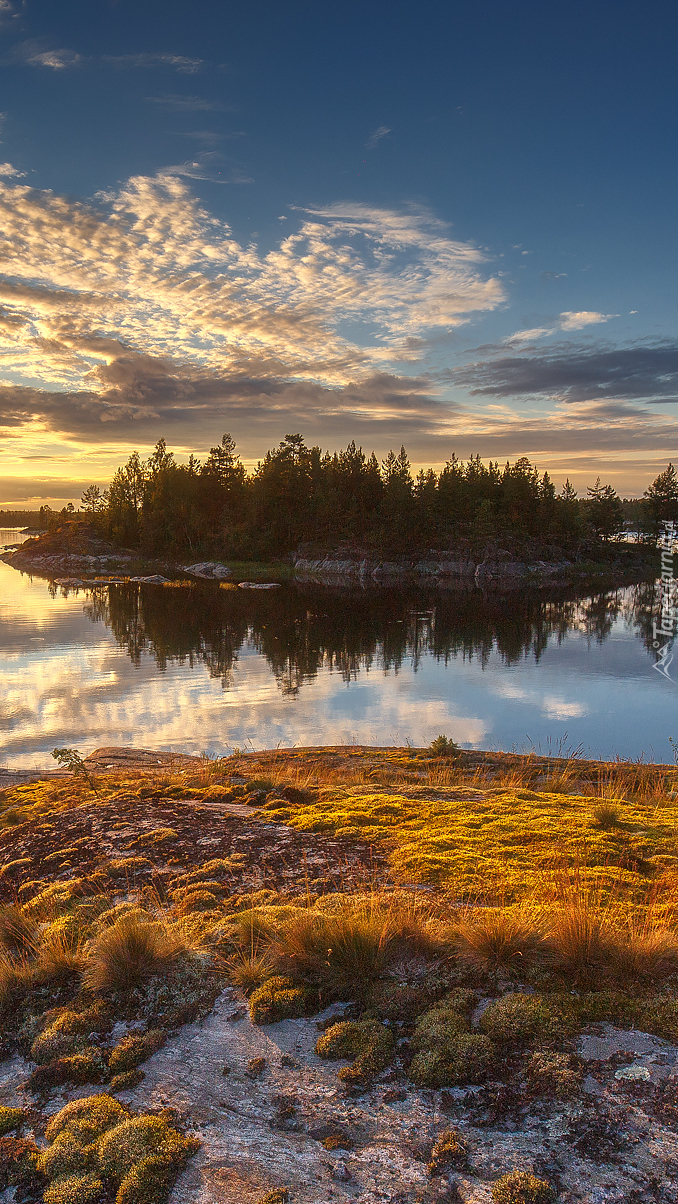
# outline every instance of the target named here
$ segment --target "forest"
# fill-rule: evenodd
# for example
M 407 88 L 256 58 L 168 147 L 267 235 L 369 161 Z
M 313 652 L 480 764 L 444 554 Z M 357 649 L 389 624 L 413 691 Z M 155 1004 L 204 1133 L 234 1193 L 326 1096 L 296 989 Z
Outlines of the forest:
M 611 485 L 597 481 L 580 498 L 568 479 L 560 490 L 525 457 L 501 466 L 474 456 L 464 463 L 454 455 L 438 474 L 431 468 L 414 475 L 404 446 L 381 461 L 352 442 L 342 451 L 324 454 L 319 446 L 308 447 L 300 434 L 288 435 L 248 474 L 228 433 L 201 461 L 194 456 L 180 464 L 161 438 L 147 461 L 135 452 L 117 469 L 106 491 L 93 484 L 82 494 L 81 511 L 112 542 L 158 556 L 216 556 L 240 559 L 281 557 L 298 550 L 350 549 L 376 555 L 403 555 L 450 551 L 487 555 L 495 551 L 530 557 L 574 556 L 580 559 L 599 556 L 633 530 L 641 540 L 655 540 L 662 520 L 678 519 L 678 477 L 672 463 L 648 486 L 641 501 L 623 502 Z M 58 518 L 42 508 L 41 520 Z

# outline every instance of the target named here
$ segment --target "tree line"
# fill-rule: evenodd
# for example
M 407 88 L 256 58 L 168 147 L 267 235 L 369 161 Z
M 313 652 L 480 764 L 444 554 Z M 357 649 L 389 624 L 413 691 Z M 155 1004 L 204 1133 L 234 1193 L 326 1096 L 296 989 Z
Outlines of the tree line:
M 628 525 L 628 507 L 633 506 L 633 525 L 643 538 L 654 538 L 663 519 L 678 519 L 678 477 L 672 463 L 650 485 L 639 503 L 623 502 L 611 485 L 596 481 L 581 498 L 568 480 L 558 492 L 547 472 L 541 473 L 525 456 L 503 466 L 473 456 L 464 463 L 453 455 L 441 471 L 421 470 L 414 478 L 404 446 L 379 462 L 374 452 L 368 455 L 353 442 L 337 453 L 324 452 L 317 446 L 308 447 L 300 434 L 287 435 L 249 474 L 241 462 L 233 439 L 227 433 L 202 462 L 192 455 L 187 463 L 179 463 L 162 438 L 146 461 L 135 451 L 115 473 L 106 491 L 93 484 L 82 494 L 81 509 L 112 542 L 158 556 L 216 556 L 247 559 L 286 555 L 298 549 L 351 547 L 382 554 L 453 550 L 487 554 L 494 548 L 526 554 L 589 554 L 622 538 Z

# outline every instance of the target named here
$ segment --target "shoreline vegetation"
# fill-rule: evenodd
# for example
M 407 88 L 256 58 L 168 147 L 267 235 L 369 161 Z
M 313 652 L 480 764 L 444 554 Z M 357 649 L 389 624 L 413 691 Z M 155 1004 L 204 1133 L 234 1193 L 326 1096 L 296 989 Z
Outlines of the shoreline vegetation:
M 462 581 L 505 588 L 531 581 L 567 581 L 608 572 L 611 578 L 654 571 L 656 540 L 662 521 L 678 519 L 678 477 L 672 463 L 649 485 L 641 499 L 620 499 L 613 488 L 597 480 L 580 499 L 568 480 L 560 490 L 525 457 L 504 466 L 473 457 L 464 464 L 453 455 L 441 472 L 422 469 L 414 480 L 405 447 L 381 461 L 353 443 L 334 455 L 306 445 L 301 435 L 289 435 L 248 474 L 229 434 L 201 461 L 192 456 L 187 464 L 178 463 L 161 438 L 147 461 L 134 452 L 115 473 L 106 491 L 93 484 L 85 491 L 78 514 L 71 505 L 56 513 L 42 506 L 37 523 L 47 531 L 10 557 L 13 564 L 47 557 L 61 527 L 61 546 L 53 546 L 51 569 L 75 568 L 77 556 L 100 558 L 145 572 L 209 566 L 201 576 L 238 575 L 238 568 L 274 563 L 277 581 L 289 573 L 301 579 L 366 584 L 408 579 Z
M 244 1116 L 253 1146 L 252 1201 L 310 1201 L 306 1186 L 329 1158 L 330 1178 L 369 1193 L 363 1177 L 388 1173 L 367 1151 L 402 1149 L 399 1114 L 417 1117 L 419 1145 L 406 1166 L 413 1200 L 443 1200 L 456 1185 L 523 1204 L 594 1186 L 608 1175 L 611 1154 L 625 1183 L 629 1142 L 634 1190 L 651 1192 L 659 1142 L 674 1142 L 678 1116 L 670 1070 L 678 1052 L 678 856 L 675 839 L 678 767 L 460 750 L 442 735 L 428 749 L 335 747 L 250 752 L 214 759 L 104 748 L 81 761 L 75 750 L 54 750 L 74 771 L 0 790 L 0 1053 L 7 1071 L 0 1087 L 0 1188 L 16 1186 L 25 1204 L 163 1204 L 179 1174 L 184 1200 L 198 1199 L 212 1148 L 219 1164 L 242 1148 Z M 629 1109 L 652 1138 L 647 1154 L 619 1120 Z M 274 1065 L 275 1048 L 284 1050 L 288 1025 L 297 1045 Z M 551 1125 L 559 1135 L 557 1149 L 543 1137 Z M 190 1078 L 175 1087 L 188 1062 Z

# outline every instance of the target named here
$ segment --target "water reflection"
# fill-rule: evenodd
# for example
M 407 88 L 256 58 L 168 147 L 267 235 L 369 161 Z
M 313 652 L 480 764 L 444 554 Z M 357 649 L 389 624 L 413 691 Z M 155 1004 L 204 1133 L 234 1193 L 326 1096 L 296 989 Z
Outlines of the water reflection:
M 3 659 L 3 695 L 0 704 L 0 759 L 13 765 L 46 763 L 50 748 L 64 744 L 84 748 L 117 743 L 216 752 L 251 741 L 254 746 L 358 742 L 423 744 L 442 731 L 465 744 L 479 747 L 582 746 L 593 755 L 628 755 L 672 759 L 668 736 L 676 736 L 676 687 L 652 671 L 653 583 L 582 596 L 568 590 L 546 596 L 522 591 L 505 598 L 471 591 L 384 590 L 349 594 L 289 586 L 270 593 L 218 589 L 211 585 L 182 590 L 124 584 L 94 591 L 52 589 L 0 565 L 0 637 Z

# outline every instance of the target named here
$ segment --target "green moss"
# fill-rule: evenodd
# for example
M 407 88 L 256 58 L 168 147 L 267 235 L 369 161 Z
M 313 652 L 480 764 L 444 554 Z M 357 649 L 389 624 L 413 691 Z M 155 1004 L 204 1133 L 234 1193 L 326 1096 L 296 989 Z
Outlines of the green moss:
M 45 1191 L 43 1199 L 45 1204 L 91 1204 L 99 1199 L 103 1190 L 103 1182 L 94 1174 L 82 1174 L 61 1177 L 53 1182 Z
M 164 1045 L 167 1039 L 164 1031 L 160 1029 L 153 1029 L 141 1036 L 129 1036 L 123 1039 L 115 1046 L 110 1055 L 108 1061 L 109 1070 L 116 1075 L 130 1070 L 145 1061 Z
M 581 1077 L 573 1067 L 570 1055 L 549 1051 L 538 1051 L 532 1054 L 527 1066 L 528 1083 L 532 1092 L 562 1099 L 570 1097 L 577 1091 Z
M 177 1162 L 160 1154 L 145 1157 L 131 1169 L 122 1182 L 115 1198 L 115 1204 L 161 1204 L 167 1197 L 180 1167 Z
M 70 1083 L 77 1085 L 104 1082 L 107 1076 L 107 1070 L 100 1051 L 92 1046 L 72 1055 L 56 1059 L 38 1067 L 33 1071 L 28 1081 L 29 1090 L 41 1094 L 55 1087 Z
M 128 1117 L 130 1113 L 117 1100 L 106 1094 L 99 1094 L 71 1102 L 59 1111 L 48 1123 L 45 1131 L 47 1140 L 52 1142 L 62 1133 L 68 1132 L 84 1145 L 94 1142 L 110 1129 L 120 1124 L 122 1120 Z
M 492 1197 L 495 1204 L 548 1204 L 555 1199 L 555 1193 L 548 1183 L 526 1172 L 515 1171 L 503 1176 L 495 1182 L 492 1188 Z
M 252 1022 L 258 1024 L 270 1024 L 289 1018 L 296 1018 L 304 1015 L 309 1004 L 310 994 L 307 989 L 296 986 L 291 979 L 280 976 L 270 978 L 254 991 L 250 999 L 249 1009 Z
M 0 1106 L 0 1137 L 14 1130 L 18 1130 L 22 1125 L 26 1114 L 22 1108 L 10 1108 Z
M 332 1060 L 345 1059 L 353 1059 L 351 1066 L 342 1068 L 339 1072 L 339 1077 L 345 1082 L 361 1083 L 367 1081 L 386 1067 L 393 1053 L 394 1045 L 392 1034 L 376 1021 L 369 1020 L 354 1022 L 340 1022 L 330 1027 L 322 1037 L 317 1041 L 315 1049 L 318 1056 Z
M 488 1007 L 481 1018 L 479 1024 L 480 1029 L 494 1041 L 503 1045 L 521 1045 L 534 1038 L 550 1036 L 553 1032 L 555 1019 L 541 997 L 514 993 L 509 993 Z
M 127 1090 L 131 1090 L 144 1080 L 146 1074 L 137 1067 L 114 1075 L 111 1080 L 109 1086 L 111 1091 L 115 1094 Z
M 105 1176 L 120 1184 L 138 1163 L 152 1156 L 162 1156 L 168 1163 L 177 1163 L 195 1149 L 195 1143 L 184 1137 L 161 1117 L 153 1116 L 142 1116 L 126 1120 L 107 1132 L 97 1145 L 100 1168 Z
M 67 1175 L 84 1172 L 90 1168 L 91 1156 L 86 1147 L 69 1132 L 65 1131 L 61 1133 L 51 1145 L 40 1156 L 37 1167 L 51 1180 Z
M 447 1087 L 466 1084 L 476 1084 L 484 1082 L 492 1069 L 496 1059 L 496 1050 L 489 1038 L 483 1034 L 465 1033 L 451 1038 L 439 1046 L 423 1050 L 416 1055 L 409 1066 L 409 1076 L 418 1086 L 435 1087 Z

